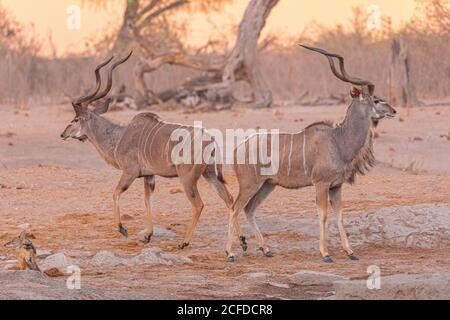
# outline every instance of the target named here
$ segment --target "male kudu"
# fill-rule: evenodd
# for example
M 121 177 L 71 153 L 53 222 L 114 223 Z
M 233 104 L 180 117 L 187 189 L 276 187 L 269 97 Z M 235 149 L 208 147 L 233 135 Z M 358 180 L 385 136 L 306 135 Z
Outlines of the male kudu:
M 233 199 L 224 184 L 221 165 L 216 162 L 175 163 L 172 159 L 172 151 L 179 141 L 175 141 L 171 137 L 174 132 L 185 132 L 192 140 L 187 142 L 192 144 L 199 129 L 189 126 L 165 122 L 153 113 L 143 113 L 136 115 L 128 125 L 122 126 L 115 124 L 100 115 L 107 112 L 110 99 L 92 109 L 88 108 L 91 103 L 104 97 L 111 91 L 113 70 L 130 57 L 131 53 L 127 57 L 114 63 L 108 73 L 108 78 L 106 88 L 98 94 L 101 84 L 100 69 L 108 64 L 113 59 L 111 58 L 99 65 L 95 70 L 97 85 L 92 94 L 79 98 L 72 102 L 76 116 L 61 135 L 63 139 L 73 138 L 82 141 L 88 140 L 93 144 L 102 158 L 109 164 L 117 169 L 122 170 L 122 175 L 113 195 L 114 204 L 113 210 L 119 231 L 122 235 L 127 236 L 127 231 L 121 222 L 119 207 L 119 199 L 121 194 L 127 190 L 135 179 L 144 177 L 146 217 L 146 230 L 143 242 L 148 244 L 153 232 L 153 228 L 150 199 L 155 188 L 155 175 L 168 178 L 178 177 L 191 204 L 193 217 L 183 241 L 178 247 L 182 249 L 188 245 L 203 208 L 203 203 L 197 188 L 198 179 L 203 176 L 230 208 L 233 203 Z M 221 151 L 213 148 L 210 152 L 212 156 Z M 206 147 L 202 141 L 201 149 L 202 153 Z M 205 131 L 200 128 L 200 133 L 207 135 Z M 241 229 L 236 225 L 237 230 Z
M 235 164 L 234 168 L 239 184 L 239 193 L 234 203 L 230 214 L 228 230 L 228 240 L 226 250 L 229 261 L 234 261 L 232 250 L 234 227 L 239 213 L 243 209 L 259 243 L 260 248 L 266 256 L 272 256 L 255 221 L 255 210 L 277 186 L 292 189 L 297 189 L 309 186 L 314 186 L 316 191 L 316 204 L 318 208 L 320 225 L 320 252 L 325 262 L 333 262 L 327 250 L 326 237 L 326 228 L 329 200 L 331 206 L 338 216 L 338 227 L 343 247 L 350 259 L 355 260 L 359 259 L 353 253 L 344 228 L 341 201 L 342 185 L 347 182 L 353 184 L 356 174 L 363 174 L 375 164 L 372 146 L 372 127 L 377 124 L 380 119 L 394 116 L 396 112 L 392 107 L 383 100 L 374 96 L 374 85 L 369 81 L 363 80 L 349 76 L 345 70 L 343 56 L 329 53 L 324 50 L 301 45 L 307 49 L 315 51 L 325 55 L 335 76 L 345 82 L 355 85 L 351 91 L 352 102 L 348 108 L 345 118 L 341 124 L 334 126 L 327 122 L 318 122 L 310 125 L 300 132 L 292 134 L 281 133 L 274 137 L 272 133 L 265 136 L 268 146 L 273 139 L 278 139 L 278 171 L 272 175 L 261 175 L 261 168 L 265 167 L 259 161 L 255 164 Z M 237 147 L 235 151 L 235 159 L 240 147 L 247 154 L 251 153 L 252 139 L 258 139 L 262 135 L 254 135 L 246 140 L 242 145 Z M 338 58 L 340 66 L 340 74 L 336 69 L 333 58 Z M 275 155 L 271 154 L 273 160 Z

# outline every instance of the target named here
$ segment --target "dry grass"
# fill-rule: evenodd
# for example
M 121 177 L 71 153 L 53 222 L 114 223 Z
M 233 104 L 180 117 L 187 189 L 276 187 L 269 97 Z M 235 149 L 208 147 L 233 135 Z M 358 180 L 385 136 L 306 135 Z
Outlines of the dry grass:
M 263 74 L 277 101 L 294 101 L 307 91 L 311 97 L 319 96 L 340 95 L 348 91 L 348 86 L 333 78 L 325 59 L 297 47 L 296 42 L 306 42 L 341 53 L 346 57 L 349 72 L 357 76 L 368 78 L 376 83 L 378 95 L 387 96 L 388 63 L 390 56 L 390 46 L 393 38 L 403 36 L 408 44 L 412 59 L 411 72 L 419 99 L 440 100 L 450 97 L 450 60 L 442 57 L 450 57 L 450 28 L 441 21 L 450 21 L 450 10 L 442 10 L 443 5 L 448 7 L 450 0 L 420 0 L 424 7 L 411 22 L 399 31 L 393 31 L 387 18 L 383 20 L 382 31 L 368 32 L 365 26 L 367 18 L 362 10 L 355 9 L 351 31 L 338 26 L 330 30 L 316 26 L 305 31 L 299 38 L 292 41 L 292 46 L 272 45 L 262 52 L 260 58 Z M 86 88 L 91 88 L 94 78 L 92 73 L 93 67 L 102 57 L 71 57 L 63 59 L 39 58 L 40 46 L 32 37 L 26 36 L 23 27 L 9 17 L 6 12 L 0 9 L 1 24 L 0 43 L 0 53 L 3 58 L 0 61 L 0 103 L 16 104 L 21 107 L 27 107 L 35 104 L 58 103 L 70 96 L 81 95 Z M 178 67 L 165 66 L 147 77 L 149 88 L 157 92 L 167 89 L 176 84 L 182 84 L 187 78 L 195 76 L 197 72 Z M 116 87 L 124 83 L 132 95 L 133 92 L 132 67 L 135 61 L 131 61 L 118 70 Z M 245 93 L 246 85 L 241 85 L 239 92 Z

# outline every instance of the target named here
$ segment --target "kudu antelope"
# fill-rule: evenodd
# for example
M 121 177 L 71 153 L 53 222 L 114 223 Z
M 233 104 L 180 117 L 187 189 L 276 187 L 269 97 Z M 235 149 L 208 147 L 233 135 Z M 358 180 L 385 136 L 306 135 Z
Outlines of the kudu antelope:
M 255 210 L 277 186 L 292 189 L 297 189 L 309 186 L 314 186 L 316 191 L 316 203 L 318 210 L 320 226 L 320 252 L 325 262 L 329 263 L 333 261 L 329 255 L 326 238 L 327 228 L 328 200 L 333 210 L 338 216 L 338 227 L 343 247 L 350 259 L 357 260 L 350 245 L 344 228 L 342 206 L 341 202 L 342 186 L 345 182 L 353 184 L 356 174 L 363 174 L 375 164 L 372 146 L 372 127 L 377 124 L 380 119 L 394 116 L 397 111 L 383 100 L 374 96 L 375 86 L 369 81 L 363 80 L 349 76 L 345 69 L 343 57 L 321 49 L 304 46 L 304 48 L 318 52 L 326 56 L 329 62 L 333 74 L 342 81 L 353 84 L 351 92 L 352 101 L 342 123 L 336 126 L 326 122 L 313 123 L 300 132 L 292 134 L 286 133 L 279 133 L 275 138 L 272 133 L 265 137 L 270 146 L 272 139 L 278 139 L 278 171 L 270 175 L 261 175 L 261 168 L 265 167 L 259 162 L 255 164 L 234 164 L 234 168 L 239 184 L 239 193 L 234 203 L 230 214 L 226 252 L 229 261 L 234 261 L 234 255 L 232 249 L 234 225 L 241 210 L 245 211 L 248 220 L 259 243 L 260 248 L 266 256 L 272 256 L 255 221 Z M 248 155 L 251 151 L 252 139 L 258 139 L 259 135 L 253 135 L 235 149 L 235 160 L 240 147 Z M 340 73 L 336 69 L 333 58 L 339 59 Z
M 95 73 L 97 85 L 92 94 L 76 99 L 72 103 L 76 116 L 60 136 L 64 140 L 71 138 L 83 141 L 88 140 L 93 144 L 102 158 L 110 165 L 122 171 L 122 175 L 113 195 L 113 211 L 119 232 L 126 237 L 128 232 L 121 222 L 119 203 L 120 195 L 128 189 L 135 179 L 144 178 L 146 217 L 146 228 L 143 243 L 149 243 L 153 232 L 153 226 L 151 208 L 151 197 L 155 187 L 155 175 L 168 178 L 178 177 L 192 206 L 192 220 L 183 241 L 178 247 L 182 249 L 188 245 L 203 208 L 203 203 L 197 188 L 198 179 L 203 176 L 214 188 L 230 209 L 233 199 L 224 184 L 221 165 L 216 162 L 174 163 L 172 159 L 172 151 L 179 141 L 174 141 L 171 137 L 174 132 L 187 132 L 191 138 L 198 134 L 198 128 L 165 122 L 153 113 L 142 113 L 135 116 L 127 126 L 121 126 L 113 123 L 101 116 L 108 111 L 110 99 L 90 110 L 89 105 L 94 102 L 105 97 L 111 89 L 113 72 L 116 67 L 125 62 L 131 54 L 126 57 L 114 63 L 109 70 L 106 88 L 100 93 L 101 82 L 100 69 L 111 62 L 111 58 L 97 66 Z M 212 149 L 211 156 L 220 151 Z M 202 143 L 202 153 L 206 144 Z M 202 128 L 200 134 L 206 134 Z M 188 142 L 193 144 L 193 139 Z

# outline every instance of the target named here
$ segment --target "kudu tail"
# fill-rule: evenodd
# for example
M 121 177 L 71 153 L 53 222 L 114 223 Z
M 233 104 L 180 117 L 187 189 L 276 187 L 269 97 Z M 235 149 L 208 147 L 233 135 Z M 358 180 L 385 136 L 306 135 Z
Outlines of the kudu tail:
M 227 183 L 223 175 L 223 166 L 220 164 L 215 163 L 215 173 L 217 177 L 217 179 L 221 182 L 225 184 L 227 184 Z
M 220 150 L 217 144 L 216 144 L 214 156 L 214 163 L 210 163 L 207 167 L 203 175 L 206 179 L 210 185 L 214 187 L 218 194 L 225 202 L 228 208 L 231 208 L 234 200 L 232 195 L 228 191 L 226 186 L 226 182 L 223 175 L 223 168 L 221 154 Z
M 215 144 L 214 151 L 214 168 L 215 174 L 218 180 L 223 183 L 226 184 L 226 181 L 223 175 L 223 167 L 222 162 L 223 164 L 223 159 L 220 147 L 216 141 L 214 141 L 214 146 Z

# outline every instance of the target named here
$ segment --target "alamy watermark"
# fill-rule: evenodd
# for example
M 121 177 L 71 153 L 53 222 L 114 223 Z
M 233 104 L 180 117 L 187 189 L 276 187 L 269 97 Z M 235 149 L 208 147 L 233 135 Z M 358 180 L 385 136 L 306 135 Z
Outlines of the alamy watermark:
M 81 10 L 80 6 L 76 5 L 71 5 L 67 6 L 66 11 L 67 15 L 66 26 L 68 30 L 80 30 L 81 28 Z
M 201 121 L 195 121 L 193 128 L 182 127 L 173 131 L 170 137 L 170 141 L 177 142 L 171 152 L 171 162 L 177 165 L 184 164 L 241 164 L 258 165 L 261 175 L 273 175 L 278 172 L 279 164 L 279 130 L 277 129 L 226 129 L 224 134 L 221 130 L 215 129 L 204 130 Z
M 72 290 L 80 290 L 81 288 L 81 270 L 79 266 L 75 265 L 71 265 L 66 268 L 66 273 L 70 275 L 69 276 L 66 281 L 66 285 L 67 289 Z
M 368 15 L 367 27 L 369 31 L 376 30 L 380 30 L 382 27 L 382 13 L 380 8 L 378 5 L 372 4 L 367 7 L 366 11 Z
M 379 267 L 375 265 L 370 265 L 367 269 L 367 274 L 368 272 L 369 276 L 366 282 L 367 288 L 370 290 L 377 290 L 381 289 L 381 271 Z

